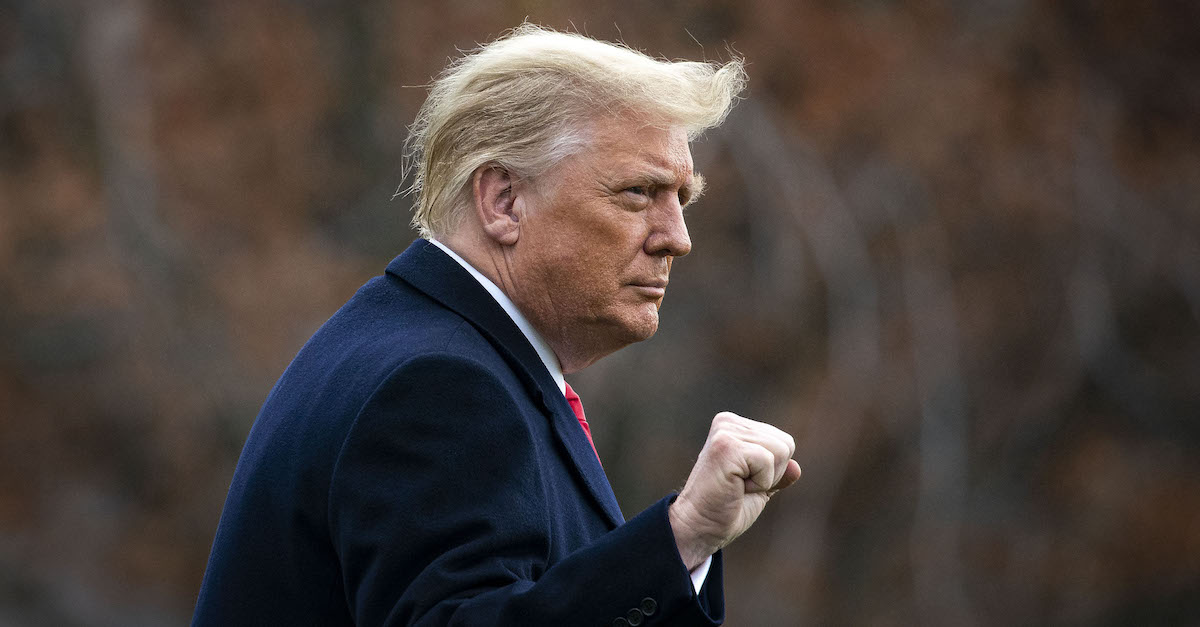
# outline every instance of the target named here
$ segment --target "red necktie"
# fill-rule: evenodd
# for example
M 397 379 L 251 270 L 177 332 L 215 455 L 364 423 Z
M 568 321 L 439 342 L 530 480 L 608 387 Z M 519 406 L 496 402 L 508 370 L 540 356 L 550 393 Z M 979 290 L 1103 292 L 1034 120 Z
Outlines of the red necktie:
M 566 383 L 565 390 L 565 396 L 568 403 L 575 414 L 580 425 L 581 426 L 599 461 L 599 457 L 592 439 L 590 428 L 585 418 L 584 412 L 580 398 L 571 387 L 569 383 Z

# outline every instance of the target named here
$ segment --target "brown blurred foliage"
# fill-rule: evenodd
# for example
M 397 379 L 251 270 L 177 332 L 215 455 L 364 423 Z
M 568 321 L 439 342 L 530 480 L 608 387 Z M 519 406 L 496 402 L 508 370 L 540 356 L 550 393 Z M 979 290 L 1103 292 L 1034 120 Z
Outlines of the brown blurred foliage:
M 529 18 L 675 58 L 746 56 L 752 88 L 726 124 L 693 147 L 711 191 L 689 214 L 695 252 L 678 262 L 659 337 L 616 354 L 577 376 L 603 460 L 630 514 L 682 483 L 714 412 L 727 409 L 776 423 L 797 435 L 804 475 L 726 555 L 730 625 L 1195 624 L 1200 621 L 1200 193 L 1200 5 L 1182 0 L 829 0 L 818 2 L 334 2 L 315 0 L 233 2 L 8 0 L 0 8 L 0 624 L 151 625 L 187 622 L 240 445 L 273 381 L 316 327 L 411 240 L 406 199 L 395 199 L 402 142 L 428 81 L 453 56 Z

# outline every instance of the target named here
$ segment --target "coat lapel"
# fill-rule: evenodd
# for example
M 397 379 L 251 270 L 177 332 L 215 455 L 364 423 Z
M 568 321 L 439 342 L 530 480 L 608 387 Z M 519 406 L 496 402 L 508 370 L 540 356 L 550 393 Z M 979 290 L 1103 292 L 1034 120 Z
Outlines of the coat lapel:
M 500 305 L 468 272 L 436 246 L 423 239 L 418 239 L 408 249 L 389 264 L 387 272 L 400 278 L 466 319 L 482 333 L 513 368 L 533 399 L 550 421 L 554 432 L 568 452 L 578 474 L 613 527 L 625 522 L 605 473 L 570 407 L 532 345 Z

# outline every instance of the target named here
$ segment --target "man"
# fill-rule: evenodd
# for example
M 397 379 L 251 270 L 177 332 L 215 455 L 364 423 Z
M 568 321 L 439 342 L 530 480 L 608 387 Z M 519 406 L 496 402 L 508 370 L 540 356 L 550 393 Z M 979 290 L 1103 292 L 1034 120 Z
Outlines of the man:
M 413 129 L 420 239 L 363 288 L 313 336 L 277 383 L 250 433 L 225 506 L 193 621 L 198 625 L 713 625 L 723 620 L 720 549 L 750 527 L 771 495 L 800 477 L 791 437 L 773 427 L 727 413 L 718 414 L 684 489 L 624 522 L 595 452 L 580 403 L 562 377 L 655 332 L 672 260 L 691 249 L 681 210 L 702 191 L 688 148 L 688 139 L 723 120 L 744 81 L 742 66 L 660 62 L 625 48 L 526 25 L 453 64 L 435 83 Z

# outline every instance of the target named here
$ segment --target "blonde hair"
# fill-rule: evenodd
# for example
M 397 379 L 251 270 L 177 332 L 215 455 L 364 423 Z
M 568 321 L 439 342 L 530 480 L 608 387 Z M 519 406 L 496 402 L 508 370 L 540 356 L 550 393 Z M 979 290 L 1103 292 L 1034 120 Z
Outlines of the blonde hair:
M 494 162 L 520 178 L 534 178 L 568 156 L 588 146 L 588 124 L 600 117 L 632 113 L 666 126 L 683 127 L 691 139 L 722 122 L 747 82 L 743 62 L 736 58 L 724 64 L 658 60 L 627 47 L 526 23 L 450 64 L 434 82 L 405 143 L 404 171 L 416 164 L 416 174 L 407 192 L 417 194 L 412 223 L 423 237 L 445 236 L 456 230 L 471 200 L 471 174 L 480 166 Z

